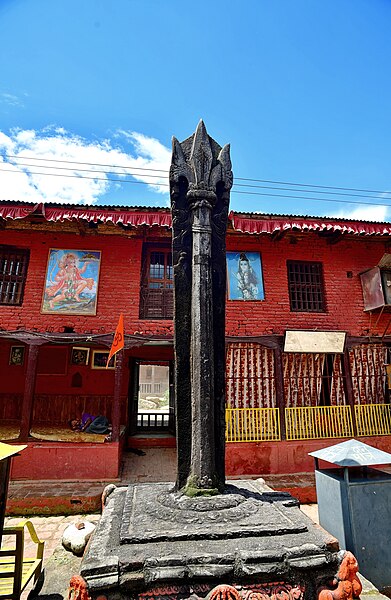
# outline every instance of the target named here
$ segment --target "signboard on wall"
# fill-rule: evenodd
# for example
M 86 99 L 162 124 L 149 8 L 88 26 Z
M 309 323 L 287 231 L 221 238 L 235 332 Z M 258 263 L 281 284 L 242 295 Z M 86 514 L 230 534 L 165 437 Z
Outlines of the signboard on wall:
M 343 353 L 346 335 L 346 332 L 334 331 L 286 331 L 284 349 L 285 352 L 311 353 Z

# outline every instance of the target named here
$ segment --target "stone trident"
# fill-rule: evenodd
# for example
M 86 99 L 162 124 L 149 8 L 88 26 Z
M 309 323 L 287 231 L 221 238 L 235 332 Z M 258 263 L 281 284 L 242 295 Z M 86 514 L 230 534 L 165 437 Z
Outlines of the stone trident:
M 170 171 L 170 188 L 173 225 L 174 307 L 175 388 L 178 464 L 176 489 L 183 489 L 188 495 L 213 494 L 223 490 L 225 482 L 225 358 L 226 234 L 230 193 L 233 181 L 229 144 L 221 148 L 207 133 L 204 123 L 200 121 L 195 133 L 181 144 L 173 137 L 172 161 Z

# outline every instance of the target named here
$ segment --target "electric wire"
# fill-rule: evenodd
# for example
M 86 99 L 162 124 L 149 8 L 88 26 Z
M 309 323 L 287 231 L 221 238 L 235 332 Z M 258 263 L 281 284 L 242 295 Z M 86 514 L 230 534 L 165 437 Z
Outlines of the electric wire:
M 164 170 L 144 167 L 127 167 L 123 165 L 114 165 L 74 161 L 63 159 L 50 159 L 34 157 L 22 157 L 14 155 L 3 154 L 4 158 L 8 159 L 12 158 L 18 160 L 30 160 L 97 167 L 110 167 L 110 171 L 97 169 L 44 165 L 33 165 L 23 162 L 14 164 L 10 162 L 1 164 L 17 167 L 28 167 L 27 171 L 17 171 L 0 167 L 0 171 L 17 174 L 65 177 L 92 180 L 99 180 L 107 182 L 138 184 L 159 187 L 169 187 L 169 184 L 162 181 L 139 181 L 132 179 L 123 179 L 127 175 L 134 177 L 139 177 L 155 179 L 162 179 L 164 176 L 146 173 L 140 174 L 133 172 L 138 170 L 165 173 L 169 172 Z M 290 182 L 283 182 L 275 180 L 266 180 L 254 178 L 246 178 L 236 177 L 235 181 L 247 181 L 285 185 L 294 185 L 294 188 L 234 183 L 234 187 L 283 191 L 296 191 L 301 194 L 316 193 L 334 197 L 328 198 L 320 198 L 312 196 L 303 196 L 287 194 L 278 194 L 270 192 L 255 192 L 244 189 L 232 189 L 233 193 L 257 196 L 283 198 L 345 204 L 352 204 L 389 207 L 390 205 L 385 202 L 369 202 L 349 200 L 338 200 L 335 196 L 344 196 L 380 200 L 378 196 L 367 195 L 373 193 L 382 194 L 385 201 L 391 199 L 387 194 L 391 194 L 389 191 L 369 190 L 332 186 L 325 186 L 313 184 L 301 184 Z M 31 171 L 30 167 L 48 170 L 52 169 L 86 173 L 97 173 L 104 174 L 104 177 L 74 174 L 54 173 Z M 368 192 L 366 194 L 358 194 L 329 191 L 322 190 L 339 190 Z M 123 172 L 117 174 L 116 178 L 108 177 L 108 174 L 115 174 L 115 169 L 121 169 Z M 316 188 L 316 190 L 306 189 L 296 189 L 302 186 Z
M 114 174 L 116 171 L 111 171 L 96 169 L 91 169 L 57 166 L 49 166 L 33 165 L 29 163 L 22 162 L 17 165 L 18 166 L 30 167 L 46 169 L 51 169 L 72 171 L 93 173 Z M 234 183 L 235 187 L 239 187 L 261 189 L 267 189 L 283 191 L 296 191 L 296 188 L 257 185 Z M 378 199 L 378 196 L 374 196 L 366 194 L 356 194 L 340 192 L 332 192 L 320 190 L 316 190 L 318 194 L 353 197 L 368 198 Z M 123 173 L 117 173 L 118 177 L 125 175 L 140 177 L 141 176 L 137 173 L 132 172 L 139 169 L 131 167 L 127 168 L 123 167 Z M 162 175 L 146 174 L 143 177 L 162 179 Z M 313 190 L 300 189 L 300 193 L 313 193 Z M 234 178 L 237 179 L 243 180 L 243 178 Z M 112 168 L 121 168 L 117 166 Z M 77 164 L 85 164 L 83 163 L 74 163 Z M 259 181 L 257 180 L 249 180 L 250 181 Z M 46 173 L 42 173 L 44 176 Z
M 273 197 L 293 199 L 308 200 L 320 202 L 324 202 L 344 204 L 351 204 L 375 206 L 391 207 L 391 205 L 384 202 L 370 202 L 350 200 L 343 200 L 332 198 L 319 198 L 311 196 L 288 195 L 284 194 L 276 194 L 268 192 L 253 192 L 245 190 L 239 190 L 233 189 L 231 193 L 268 197 Z M 169 187 L 169 183 L 137 181 L 126 179 L 117 179 L 106 177 L 96 177 L 81 175 L 74 175 L 62 173 L 44 173 L 29 171 L 30 174 L 35 175 L 61 177 L 92 180 L 96 180 L 135 184 L 148 185 L 153 185 L 161 187 Z M 4 169 L 0 167 L 0 171 L 9 172 L 13 174 L 24 174 L 24 173 L 10 169 Z
M 1 155 L 6 159 L 11 158 L 18 160 L 30 160 L 50 162 L 75 164 L 76 165 L 87 165 L 97 167 L 108 167 L 112 169 L 122 169 L 128 171 L 129 169 L 155 172 L 168 173 L 168 170 L 161 169 L 157 169 L 150 167 L 144 167 L 109 164 L 105 163 L 98 163 L 75 161 L 64 159 L 54 159 L 35 157 L 29 157 L 6 154 Z M 316 184 L 302 183 L 288 181 L 272 180 L 256 178 L 246 178 L 235 176 L 235 180 L 265 183 L 271 183 L 279 185 L 291 185 L 301 187 L 313 187 L 321 189 L 329 189 L 345 191 L 361 192 L 379 194 L 391 194 L 391 191 L 387 190 L 380 190 L 334 186 L 329 186 Z

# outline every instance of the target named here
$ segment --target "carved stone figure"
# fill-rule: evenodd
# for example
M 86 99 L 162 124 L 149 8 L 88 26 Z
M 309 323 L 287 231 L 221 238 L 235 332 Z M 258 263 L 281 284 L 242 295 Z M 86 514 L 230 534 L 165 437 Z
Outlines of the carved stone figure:
M 71 577 L 68 593 L 68 600 L 91 600 L 88 590 L 88 586 L 84 578 L 79 575 L 76 575 Z
M 181 144 L 173 137 L 172 163 L 170 170 L 170 187 L 173 222 L 174 308 L 175 334 L 174 338 L 176 363 L 175 382 L 177 425 L 178 466 L 177 489 L 184 489 L 188 495 L 223 491 L 225 479 L 225 425 L 224 421 L 225 399 L 225 306 L 226 284 L 225 243 L 230 192 L 233 180 L 229 149 L 229 144 L 221 148 L 208 134 L 201 120 L 195 133 Z
M 357 561 L 353 554 L 349 551 L 346 551 L 342 560 L 337 574 L 332 584 L 336 589 L 322 589 L 319 593 L 318 600 L 352 600 L 359 597 L 362 590 L 362 585 L 357 575 L 359 568 Z
M 79 578 L 72 582 L 70 600 L 89 600 L 83 594 L 88 592 L 93 600 L 313 600 L 320 581 L 332 580 L 340 562 L 335 539 L 309 521 L 299 509 L 298 502 L 288 494 L 271 490 L 263 481 L 238 480 L 225 485 L 225 319 L 226 263 L 225 242 L 232 175 L 228 146 L 221 148 L 207 133 L 201 120 L 194 135 L 181 143 L 174 139 L 170 181 L 173 223 L 175 366 L 178 465 L 176 489 L 167 483 L 132 483 L 126 487 L 106 488 L 103 497 L 104 511 L 88 546 L 80 570 L 89 590 Z M 356 584 L 348 581 L 351 590 Z

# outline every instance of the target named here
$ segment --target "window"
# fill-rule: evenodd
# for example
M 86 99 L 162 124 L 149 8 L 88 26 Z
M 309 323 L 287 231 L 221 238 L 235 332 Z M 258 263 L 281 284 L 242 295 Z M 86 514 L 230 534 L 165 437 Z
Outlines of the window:
M 144 252 L 140 296 L 140 319 L 172 319 L 173 315 L 173 278 L 172 255 L 170 247 L 150 248 L 147 247 Z
M 27 270 L 29 259 L 29 251 L 17 248 L 0 246 L 0 305 L 21 305 L 23 300 L 23 295 L 25 283 L 27 275 Z
M 310 262 L 287 261 L 288 273 L 288 283 L 291 311 L 312 312 L 325 312 L 325 307 L 324 292 L 322 263 Z

